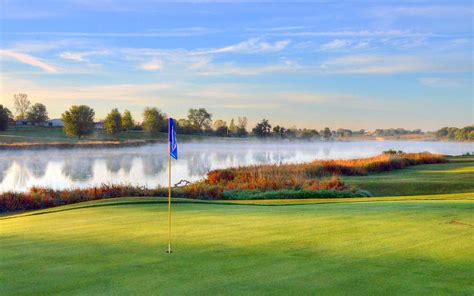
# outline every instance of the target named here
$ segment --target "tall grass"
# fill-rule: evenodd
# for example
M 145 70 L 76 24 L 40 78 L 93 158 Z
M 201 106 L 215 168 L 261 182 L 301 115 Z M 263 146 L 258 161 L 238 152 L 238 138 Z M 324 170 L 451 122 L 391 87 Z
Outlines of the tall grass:
M 374 157 L 363 159 L 341 160 L 319 160 L 304 164 L 268 165 L 253 166 L 219 170 L 215 170 L 208 173 L 206 182 L 211 185 L 217 185 L 232 190 L 274 190 L 288 188 L 315 190 L 333 189 L 340 190 L 346 189 L 344 184 L 337 178 L 333 178 L 339 176 L 358 176 L 389 171 L 403 168 L 415 165 L 440 163 L 448 161 L 442 155 L 426 153 L 401 153 L 397 154 L 384 154 Z M 328 179 L 319 179 L 324 177 L 334 177 Z

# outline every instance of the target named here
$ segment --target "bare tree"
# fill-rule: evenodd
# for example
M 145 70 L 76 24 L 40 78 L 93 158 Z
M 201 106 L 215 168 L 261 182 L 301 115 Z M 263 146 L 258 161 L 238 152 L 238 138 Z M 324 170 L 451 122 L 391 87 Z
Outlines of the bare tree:
M 28 95 L 23 93 L 18 93 L 20 94 L 14 94 L 14 106 L 16 118 L 18 120 L 23 120 L 27 118 L 27 112 L 29 108 L 31 103 L 28 99 Z

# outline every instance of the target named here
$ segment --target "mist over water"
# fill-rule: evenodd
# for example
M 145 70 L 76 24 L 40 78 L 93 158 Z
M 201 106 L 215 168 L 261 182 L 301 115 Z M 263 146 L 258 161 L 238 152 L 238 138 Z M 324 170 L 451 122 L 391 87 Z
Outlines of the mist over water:
M 0 151 L 0 192 L 13 191 L 19 192 L 26 191 L 33 187 L 45 187 L 55 189 L 85 188 L 107 184 L 127 184 L 152 188 L 158 185 L 166 186 L 168 181 L 167 168 L 167 144 L 156 144 L 140 147 L 101 149 L 45 150 L 37 151 Z M 183 143 L 179 145 L 180 159 L 172 163 L 172 180 L 173 184 L 181 180 L 195 181 L 204 178 L 209 170 L 231 167 L 265 164 L 276 164 L 308 162 L 317 159 L 348 159 L 375 156 L 388 149 L 401 150 L 405 152 L 428 152 L 456 155 L 474 151 L 473 143 L 395 141 L 377 142 L 372 141 L 356 142 L 319 142 L 299 143 L 269 142 L 240 142 L 230 141 L 215 143 Z

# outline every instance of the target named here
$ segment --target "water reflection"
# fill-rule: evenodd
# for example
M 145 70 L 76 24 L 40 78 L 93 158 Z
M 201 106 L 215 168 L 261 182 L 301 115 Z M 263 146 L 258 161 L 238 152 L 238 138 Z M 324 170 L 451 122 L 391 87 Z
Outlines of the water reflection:
M 42 159 L 38 157 L 33 157 L 25 160 L 24 166 L 28 167 L 27 168 L 32 174 L 34 176 L 37 178 L 44 176 L 48 162 L 46 159 Z
M 165 144 L 149 145 L 151 146 L 101 150 L 56 150 L 34 151 L 0 151 L 0 192 L 9 191 L 25 191 L 34 186 L 47 187 L 55 189 L 83 188 L 105 184 L 127 184 L 151 187 L 167 184 L 167 148 Z M 343 159 L 374 156 L 387 149 L 402 150 L 408 152 L 417 152 L 426 151 L 456 155 L 474 151 L 473 145 L 468 143 L 416 142 L 373 142 L 293 143 L 289 144 L 244 142 L 237 144 L 233 143 L 205 144 L 180 144 L 180 161 L 173 161 L 173 175 L 172 182 L 175 183 L 182 179 L 193 181 L 203 178 L 211 169 L 270 163 L 276 164 L 305 162 L 317 159 Z
M 164 155 L 147 155 L 140 158 L 143 163 L 143 170 L 145 175 L 148 176 L 154 176 L 165 170 L 167 162 L 166 156 Z
M 95 160 L 93 158 L 85 157 L 78 157 L 76 158 L 69 158 L 64 160 L 64 165 L 61 170 L 63 175 L 69 178 L 73 181 L 77 182 L 78 181 L 86 181 L 93 177 L 93 164 Z

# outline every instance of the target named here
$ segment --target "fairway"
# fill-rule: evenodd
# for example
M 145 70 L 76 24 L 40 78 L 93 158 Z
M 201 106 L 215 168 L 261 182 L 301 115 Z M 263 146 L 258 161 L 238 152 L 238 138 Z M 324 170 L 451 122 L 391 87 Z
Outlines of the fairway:
M 277 201 L 269 201 L 267 205 L 248 205 L 205 202 L 182 202 L 174 204 L 174 254 L 166 255 L 166 204 L 151 198 L 121 199 L 97 201 L 16 215 L 0 216 L 0 295 L 65 293 L 70 294 L 181 294 L 302 295 L 317 294 L 400 295 L 419 294 L 472 295 L 474 272 L 474 194 L 465 194 L 425 197 L 416 199 L 391 197 L 388 201 L 361 199 L 330 202 L 318 204 L 299 204 L 285 205 Z

